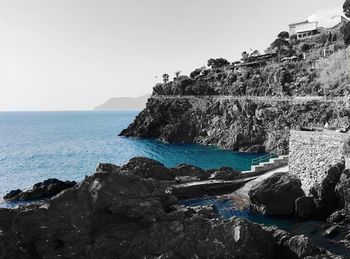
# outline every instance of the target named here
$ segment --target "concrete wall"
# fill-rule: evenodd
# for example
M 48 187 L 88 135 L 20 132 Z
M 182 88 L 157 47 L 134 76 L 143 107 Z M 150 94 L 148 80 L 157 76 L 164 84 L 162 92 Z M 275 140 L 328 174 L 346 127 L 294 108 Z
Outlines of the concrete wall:
M 345 158 L 344 142 L 350 135 L 348 134 L 340 133 L 332 131 L 315 132 L 301 131 L 295 131 L 290 131 L 289 154 L 289 169 L 290 173 L 295 174 L 299 177 L 302 183 L 302 187 L 307 195 L 308 195 L 310 188 L 316 183 L 320 183 L 324 179 L 326 171 L 329 167 L 335 164 Z

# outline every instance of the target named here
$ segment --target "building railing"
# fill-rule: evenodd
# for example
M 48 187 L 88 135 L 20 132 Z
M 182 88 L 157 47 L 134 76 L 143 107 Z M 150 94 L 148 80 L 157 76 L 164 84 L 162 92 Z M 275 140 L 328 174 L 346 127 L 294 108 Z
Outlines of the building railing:
M 254 159 L 252 159 L 251 164 L 251 166 L 259 165 L 261 163 L 268 162 L 271 160 L 269 159 L 277 158 L 280 156 L 275 153 L 271 153 L 264 155 Z M 289 148 L 284 148 L 281 154 L 284 155 L 288 154 L 288 152 Z
M 259 165 L 261 163 L 266 162 L 270 162 L 268 161 L 272 158 L 277 158 L 278 156 L 278 155 L 271 153 L 272 154 L 268 154 L 263 156 L 257 157 L 259 158 L 252 159 L 251 165 L 253 166 L 255 165 Z

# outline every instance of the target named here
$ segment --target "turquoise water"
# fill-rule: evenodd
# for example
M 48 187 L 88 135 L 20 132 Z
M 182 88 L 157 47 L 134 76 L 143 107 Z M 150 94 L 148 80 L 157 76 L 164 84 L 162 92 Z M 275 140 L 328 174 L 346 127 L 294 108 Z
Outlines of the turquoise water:
M 271 217 L 265 216 L 261 214 L 252 212 L 248 209 L 243 209 L 239 207 L 239 205 L 232 200 L 224 197 L 208 197 L 204 198 L 198 198 L 185 200 L 178 202 L 182 205 L 191 207 L 200 206 L 207 206 L 214 205 L 217 209 L 219 214 L 224 218 L 228 219 L 234 216 L 241 218 L 244 218 L 253 222 L 261 224 L 277 226 L 282 229 L 289 230 L 293 225 L 297 223 L 297 221 L 295 218 L 287 217 L 279 216 L 281 217 Z
M 98 162 L 108 162 L 122 165 L 134 156 L 144 156 L 156 159 L 168 166 L 174 166 L 180 163 L 189 163 L 206 169 L 227 166 L 240 170 L 250 169 L 251 160 L 260 155 L 254 154 L 246 154 L 198 145 L 173 145 L 154 140 L 142 140 L 130 139 L 117 136 L 120 131 L 131 123 L 138 112 L 92 112 L 0 112 L 0 197 L 12 189 L 31 187 L 34 183 L 53 177 L 64 180 L 82 180 L 84 176 L 93 173 Z

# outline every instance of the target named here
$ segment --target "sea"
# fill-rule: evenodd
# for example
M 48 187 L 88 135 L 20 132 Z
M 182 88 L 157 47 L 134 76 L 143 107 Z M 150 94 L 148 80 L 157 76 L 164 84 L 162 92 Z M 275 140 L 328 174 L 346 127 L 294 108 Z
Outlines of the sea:
M 182 163 L 188 163 L 206 169 L 228 166 L 238 170 L 248 170 L 251 165 L 251 160 L 262 154 L 250 154 L 224 150 L 216 147 L 191 144 L 171 144 L 152 139 L 136 139 L 121 137 L 117 135 L 131 123 L 139 112 L 135 111 L 81 111 L 77 112 L 0 112 L 0 197 L 11 190 L 29 188 L 34 184 L 49 178 L 80 181 L 87 175 L 93 174 L 98 163 L 110 163 L 121 165 L 125 163 L 131 158 L 137 156 L 142 156 L 156 159 L 170 168 Z
M 87 175 L 93 174 L 98 163 L 102 162 L 122 165 L 134 156 L 142 156 L 156 159 L 170 168 L 182 163 L 192 164 L 205 169 L 217 168 L 227 166 L 239 170 L 248 170 L 251 165 L 251 160 L 264 154 L 249 154 L 225 150 L 217 147 L 192 144 L 171 144 L 152 139 L 136 139 L 121 137 L 117 135 L 133 121 L 139 111 L 81 111 L 77 112 L 0 112 L 0 198 L 11 190 L 29 188 L 34 184 L 49 178 L 80 181 Z M 242 208 L 235 201 L 224 196 L 213 196 L 179 201 L 180 204 L 192 207 L 199 206 L 215 206 L 221 216 L 225 218 L 238 217 L 247 219 L 257 223 L 277 226 L 282 229 L 289 230 L 298 229 L 299 223 L 297 219 L 290 217 L 269 217 L 255 213 L 246 208 Z M 294 234 L 303 233 L 313 239 L 317 245 L 342 254 L 348 254 L 348 251 L 339 248 L 325 238 L 313 237 L 313 232 L 307 234 L 304 226 Z M 0 208 L 15 208 L 23 203 L 4 202 L 0 199 Z

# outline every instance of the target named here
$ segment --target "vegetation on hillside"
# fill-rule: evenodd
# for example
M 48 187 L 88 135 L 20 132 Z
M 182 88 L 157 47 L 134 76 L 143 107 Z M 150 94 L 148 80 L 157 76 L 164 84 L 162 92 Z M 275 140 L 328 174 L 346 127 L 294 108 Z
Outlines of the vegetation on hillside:
M 341 96 L 350 94 L 349 61 L 349 48 L 345 50 L 346 46 L 350 44 L 350 22 L 329 30 L 320 28 L 320 34 L 304 39 L 299 39 L 294 35 L 290 36 L 287 31 L 280 32 L 262 56 L 256 49 L 250 53 L 246 51 L 242 52 L 242 59 L 231 63 L 224 58 L 209 59 L 206 67 L 197 68 L 189 76 L 177 75 L 172 82 L 163 76 L 163 83 L 157 84 L 154 88 L 154 94 L 159 95 L 218 95 L 281 96 Z M 350 17 L 350 0 L 346 0 L 343 7 L 345 16 Z
M 350 18 L 350 0 L 346 0 L 343 6 L 343 10 L 346 17 Z
M 319 71 L 318 81 L 320 85 L 324 90 L 326 95 L 341 96 L 350 95 L 350 47 L 349 47 L 335 53 L 326 59 L 321 59 L 317 61 L 316 66 L 318 73 Z
M 235 62 L 231 63 L 224 59 L 209 59 L 208 64 L 209 68 L 203 67 L 194 70 L 189 77 L 183 75 L 175 78 L 174 81 L 167 81 L 154 87 L 154 94 L 161 95 L 233 95 L 240 96 L 244 95 L 255 96 L 305 96 L 309 95 L 318 96 L 323 96 L 326 92 L 329 96 L 332 90 L 334 95 L 346 93 L 340 89 L 350 81 L 346 76 L 341 77 L 342 83 L 336 83 L 337 80 L 330 79 L 333 83 L 331 87 L 327 87 L 328 91 L 324 91 L 327 80 L 324 79 L 326 75 L 325 69 L 331 69 L 332 65 L 338 62 L 346 62 L 340 58 L 343 52 L 344 46 L 340 31 L 330 33 L 323 33 L 315 37 L 304 40 L 286 40 L 287 33 L 283 32 L 279 34 L 277 39 L 273 42 L 268 50 L 272 53 L 277 52 L 277 56 L 268 60 L 266 64 L 262 64 L 258 66 L 245 66 L 245 61 L 253 60 L 260 54 L 256 51 L 251 53 L 243 52 L 242 57 L 243 62 Z M 345 71 L 346 63 L 340 65 Z M 323 68 L 321 64 L 329 64 Z M 342 74 L 338 70 L 337 75 Z M 337 54 L 338 49 L 342 52 Z

